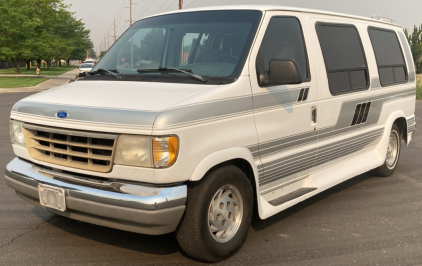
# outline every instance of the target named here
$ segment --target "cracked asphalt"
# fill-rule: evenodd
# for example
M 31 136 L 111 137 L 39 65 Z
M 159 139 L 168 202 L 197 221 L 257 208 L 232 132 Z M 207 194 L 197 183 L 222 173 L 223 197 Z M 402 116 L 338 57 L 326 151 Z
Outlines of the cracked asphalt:
M 399 165 L 393 176 L 386 178 L 375 177 L 368 173 L 356 177 L 264 221 L 256 219 L 250 229 L 247 242 L 237 255 L 219 264 L 238 265 L 422 265 L 422 171 L 420 167 L 422 155 L 422 136 L 417 130 L 409 147 L 403 146 Z M 0 178 L 0 265 L 194 265 L 199 263 L 191 260 L 182 253 L 173 234 L 158 236 L 141 235 L 93 225 L 57 216 L 27 203 L 16 196 L 13 190 L 6 186 L 4 178 Z M 14 157 L 10 142 L 8 120 L 13 103 L 30 94 L 26 93 L 9 93 L 0 95 L 0 173 L 4 172 L 5 165 Z M 422 102 L 417 102 L 416 120 L 419 126 L 422 125 Z

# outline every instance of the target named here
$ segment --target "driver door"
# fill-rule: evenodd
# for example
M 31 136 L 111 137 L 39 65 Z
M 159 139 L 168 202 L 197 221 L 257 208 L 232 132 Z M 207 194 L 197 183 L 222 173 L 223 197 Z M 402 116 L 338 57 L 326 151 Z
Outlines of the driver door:
M 317 114 L 319 97 L 316 83 L 313 53 L 309 43 L 305 41 L 309 31 L 302 21 L 301 14 L 292 12 L 266 12 L 262 28 L 267 30 L 259 32 L 257 44 L 252 51 L 249 68 L 252 88 L 256 124 L 259 140 L 258 150 L 260 159 L 262 164 L 259 168 L 259 193 L 266 198 L 265 194 L 276 193 L 286 185 L 297 181 L 306 178 L 309 174 L 317 154 L 318 119 Z M 294 60 L 298 65 L 303 82 L 295 85 L 260 86 L 258 80 L 259 75 L 269 70 L 269 62 L 272 59 Z

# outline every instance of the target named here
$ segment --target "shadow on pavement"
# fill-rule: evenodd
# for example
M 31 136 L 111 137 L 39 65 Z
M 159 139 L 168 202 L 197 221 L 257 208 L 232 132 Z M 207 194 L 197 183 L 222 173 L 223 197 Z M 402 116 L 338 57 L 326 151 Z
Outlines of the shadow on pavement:
M 181 252 L 175 236 L 174 234 L 158 235 L 160 236 L 146 235 L 123 231 L 87 223 L 56 215 L 54 219 L 50 220 L 49 224 L 61 230 L 80 237 L 108 245 L 122 248 L 138 252 L 160 255 L 166 255 L 178 252 Z M 45 219 L 47 211 L 36 207 L 31 210 L 36 216 L 47 221 L 49 219 Z
M 308 207 L 321 201 L 341 191 L 354 186 L 367 180 L 374 177 L 371 173 L 364 173 L 364 174 L 357 176 L 335 186 L 308 199 L 285 210 L 275 215 L 264 220 L 260 219 L 257 212 L 257 208 L 255 205 L 254 212 L 254 216 L 252 222 L 252 229 L 256 231 L 264 230 L 281 221 L 297 213 L 302 211 Z

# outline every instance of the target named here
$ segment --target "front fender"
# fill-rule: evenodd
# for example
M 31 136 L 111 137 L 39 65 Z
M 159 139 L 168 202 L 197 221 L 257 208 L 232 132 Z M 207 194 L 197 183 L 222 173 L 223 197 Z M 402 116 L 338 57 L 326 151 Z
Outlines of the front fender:
M 247 148 L 243 147 L 234 147 L 215 152 L 209 155 L 202 160 L 198 165 L 191 176 L 190 181 L 196 181 L 201 180 L 210 169 L 215 166 L 222 163 L 235 159 L 243 159 L 249 162 L 253 171 L 256 185 L 258 182 L 258 170 L 253 157 L 251 153 Z

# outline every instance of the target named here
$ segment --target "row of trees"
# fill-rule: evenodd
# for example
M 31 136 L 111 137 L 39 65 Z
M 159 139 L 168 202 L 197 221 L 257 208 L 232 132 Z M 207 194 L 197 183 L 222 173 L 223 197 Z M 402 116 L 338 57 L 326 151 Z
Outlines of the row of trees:
M 73 13 L 68 10 L 69 6 L 65 5 L 61 0 L 0 0 L 0 56 L 16 64 L 16 72 L 20 74 L 20 62 L 25 61 L 29 67 L 29 61 L 36 60 L 39 66 L 42 60 L 47 61 L 47 67 L 50 67 L 52 59 L 58 61 L 60 66 L 60 60 L 66 60 L 68 64 L 70 60 L 77 59 L 77 60 L 86 58 L 86 51 L 91 49 L 93 54 L 92 45 L 89 36 L 90 31 L 86 29 L 82 21 L 75 18 Z
M 412 33 L 409 33 L 405 28 L 405 33 L 409 43 L 413 57 L 414 61 L 415 69 L 418 70 L 422 62 L 422 24 L 419 28 L 415 25 Z

